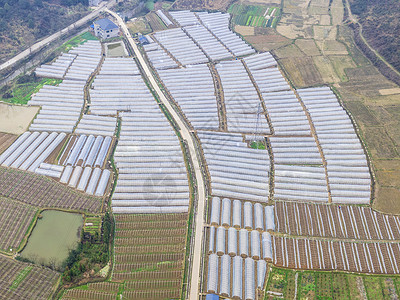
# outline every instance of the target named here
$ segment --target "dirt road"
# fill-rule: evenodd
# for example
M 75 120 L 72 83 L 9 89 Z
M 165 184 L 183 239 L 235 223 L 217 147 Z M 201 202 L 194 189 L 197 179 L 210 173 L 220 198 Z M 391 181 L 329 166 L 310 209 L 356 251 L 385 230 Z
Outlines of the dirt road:
M 192 259 L 190 291 L 189 299 L 199 299 L 199 289 L 201 266 L 201 262 L 203 238 L 203 234 L 205 210 L 206 199 L 205 192 L 205 184 L 203 178 L 199 159 L 197 156 L 195 146 L 189 130 L 183 122 L 177 113 L 172 107 L 160 88 L 146 62 L 129 32 L 128 29 L 123 21 L 115 12 L 106 9 L 104 10 L 116 18 L 124 34 L 127 38 L 132 48 L 152 87 L 161 101 L 165 106 L 180 128 L 180 132 L 183 138 L 188 144 L 190 155 L 194 166 L 198 190 L 198 201 L 194 217 L 195 219 L 195 230 L 194 249 Z

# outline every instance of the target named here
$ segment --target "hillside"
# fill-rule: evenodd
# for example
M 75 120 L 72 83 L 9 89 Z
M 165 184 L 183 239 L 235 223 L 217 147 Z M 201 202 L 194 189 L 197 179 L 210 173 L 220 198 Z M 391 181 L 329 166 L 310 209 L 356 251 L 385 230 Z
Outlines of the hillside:
M 87 0 L 66 0 L 61 1 L 57 0 L 44 1 L 40 0 L 0 0 L 0 63 L 4 61 L 30 46 L 38 40 L 67 26 L 88 13 L 87 5 L 89 4 Z
M 350 0 L 352 13 L 358 15 L 360 24 L 363 26 L 363 34 L 373 48 L 377 50 L 384 58 L 398 70 L 400 70 L 400 38 L 399 34 L 400 26 L 400 3 L 396 0 L 387 0 L 383 1 L 377 0 Z

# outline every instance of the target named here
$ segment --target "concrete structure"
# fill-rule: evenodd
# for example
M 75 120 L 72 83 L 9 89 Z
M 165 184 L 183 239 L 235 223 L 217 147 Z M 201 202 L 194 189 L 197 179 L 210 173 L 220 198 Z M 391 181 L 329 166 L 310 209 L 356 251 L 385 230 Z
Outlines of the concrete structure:
M 93 22 L 94 30 L 95 35 L 100 38 L 104 40 L 109 38 L 116 37 L 119 35 L 119 27 L 114 23 L 110 20 L 105 18 Z

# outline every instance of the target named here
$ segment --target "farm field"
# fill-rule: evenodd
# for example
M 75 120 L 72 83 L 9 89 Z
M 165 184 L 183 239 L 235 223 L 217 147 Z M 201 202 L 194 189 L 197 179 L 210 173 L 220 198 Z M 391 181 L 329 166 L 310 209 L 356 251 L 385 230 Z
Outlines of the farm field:
M 95 213 L 100 211 L 102 207 L 102 198 L 87 195 L 77 192 L 70 188 L 60 184 L 51 179 L 33 173 L 1 167 L 0 170 L 0 196 L 11 198 L 36 207 L 49 208 L 58 208 L 70 210 L 85 211 Z
M 278 299 L 282 297 L 285 299 L 294 299 L 296 294 L 298 299 L 390 299 L 396 299 L 399 294 L 399 277 L 377 276 L 353 274 L 338 272 L 324 272 L 296 271 L 272 267 L 267 283 L 265 299 Z M 274 297 L 273 293 L 283 296 Z M 297 280 L 297 292 L 295 288 Z
M 215 10 L 226 11 L 231 3 L 231 0 L 177 0 L 179 1 L 175 1 L 171 8 L 173 9 L 184 10 L 188 9 L 193 10 L 202 10 L 206 9 Z
M 138 33 L 145 35 L 152 32 L 152 29 L 146 17 L 140 17 L 132 21 L 127 22 L 127 26 L 129 29 L 132 35 Z
M 30 264 L 21 262 L 0 256 L 0 268 L 2 271 L 0 274 L 0 297 L 4 299 L 48 299 L 56 288 L 56 284 L 60 278 L 60 274 L 47 268 L 40 267 Z
M 38 212 L 38 209 L 29 205 L 23 204 L 19 202 L 4 198 L 0 198 L 0 250 L 8 254 L 12 254 L 16 252 L 19 248 L 23 239 L 24 239 L 27 232 L 34 220 L 35 216 Z
M 80 239 L 80 234 L 83 224 L 83 219 L 81 215 L 51 210 L 47 210 L 42 212 L 28 240 L 26 245 L 21 253 L 22 257 L 39 264 L 53 267 L 54 268 L 61 269 L 62 264 L 68 256 L 70 250 L 75 248 Z
M 147 21 L 153 32 L 154 31 L 159 31 L 164 30 L 167 28 L 161 19 L 153 12 L 152 12 L 146 16 Z M 145 28 L 145 33 L 147 30 L 147 28 Z M 141 26 L 138 28 L 142 28 L 142 26 Z
M 18 135 L 26 131 L 28 127 L 32 120 L 39 111 L 39 107 L 30 107 L 0 103 L 0 131 L 4 133 L 14 134 Z M 5 148 L 5 145 L 10 145 L 8 141 L 4 140 L 5 143 L 0 146 Z
M 233 22 L 238 25 L 244 26 L 257 27 L 263 27 L 261 28 L 270 27 L 275 27 L 279 19 L 281 13 L 279 7 L 256 6 L 239 4 L 240 3 L 232 4 L 227 12 L 233 15 Z
M 0 132 L 0 153 L 1 153 L 5 150 L 17 139 L 17 135 L 5 133 Z
M 112 281 L 125 283 L 121 296 L 131 299 L 145 299 L 180 298 L 183 278 L 183 270 L 185 262 L 185 253 L 187 226 L 187 214 L 151 214 L 145 215 L 132 214 L 128 215 L 115 215 L 116 226 L 114 246 L 115 244 L 115 264 L 112 276 Z

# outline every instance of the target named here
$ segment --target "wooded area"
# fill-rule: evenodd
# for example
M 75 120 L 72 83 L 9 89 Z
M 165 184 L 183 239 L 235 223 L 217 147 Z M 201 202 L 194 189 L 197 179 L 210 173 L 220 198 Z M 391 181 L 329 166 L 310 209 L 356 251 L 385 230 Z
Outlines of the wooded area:
M 400 3 L 396 0 L 387 0 L 383 1 L 377 0 L 351 0 L 351 8 L 353 13 L 358 15 L 360 24 L 363 26 L 363 34 L 373 48 L 377 50 L 384 58 L 398 70 L 400 70 L 400 51 L 399 47 L 400 43 L 400 35 L 398 34 L 400 30 L 400 23 L 399 19 L 400 15 Z

